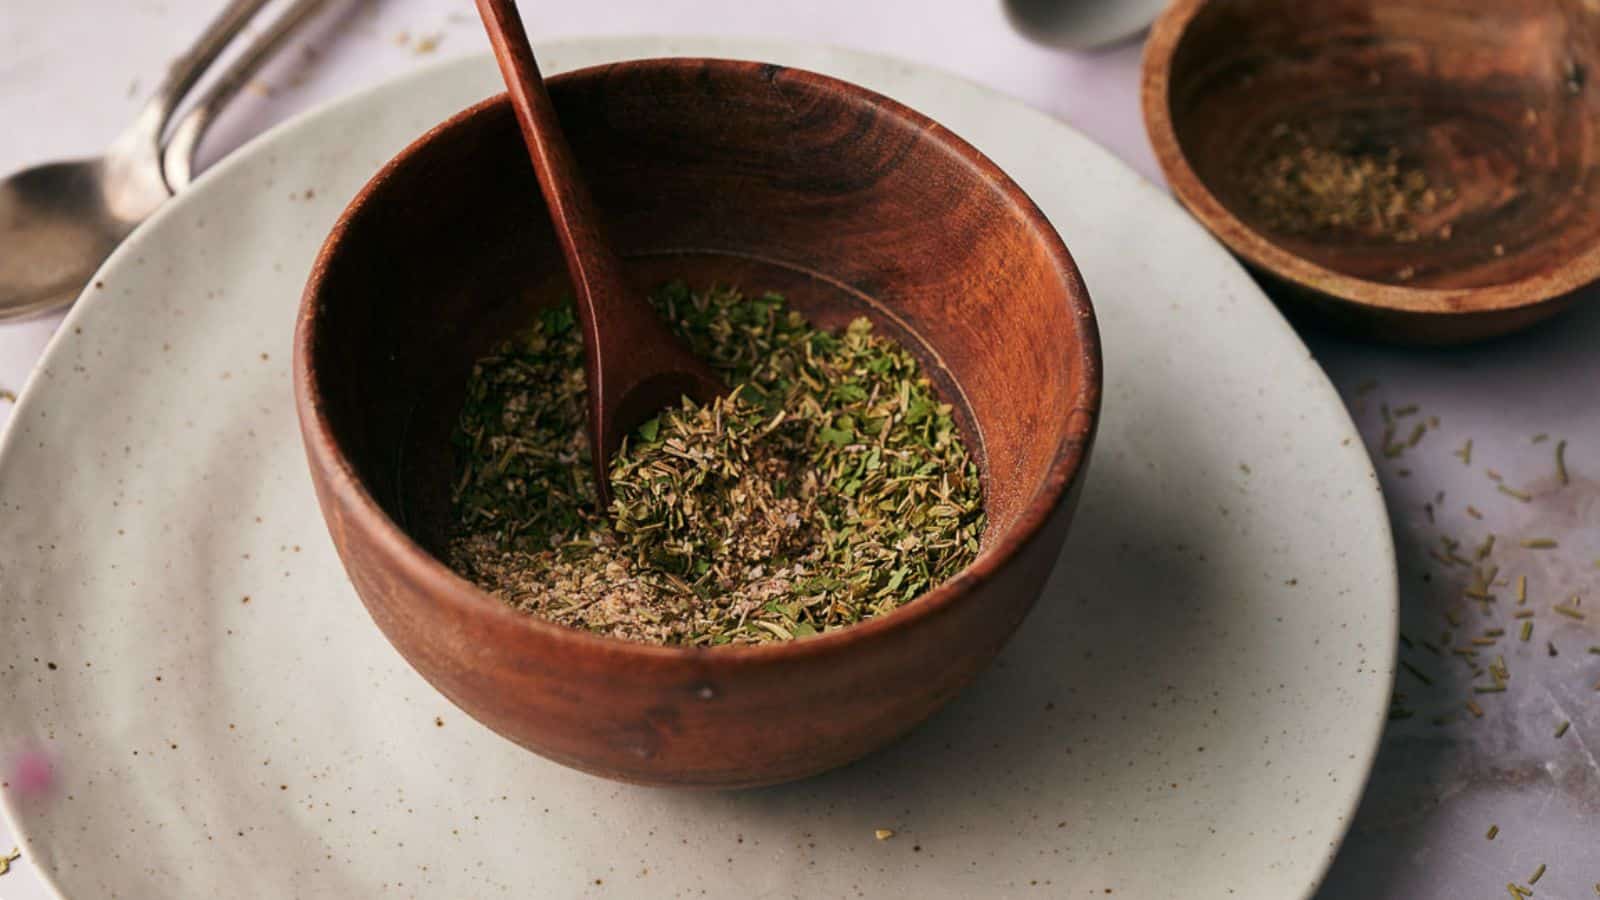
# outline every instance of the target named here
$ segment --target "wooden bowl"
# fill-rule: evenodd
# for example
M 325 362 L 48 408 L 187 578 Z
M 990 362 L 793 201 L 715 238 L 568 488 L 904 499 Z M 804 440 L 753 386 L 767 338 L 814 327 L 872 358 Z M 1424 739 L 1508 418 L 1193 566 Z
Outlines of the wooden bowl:
M 1573 0 L 1176 0 L 1153 29 L 1144 60 L 1143 103 L 1147 127 L 1158 158 L 1177 197 L 1290 304 L 1363 336 L 1400 342 L 1454 344 L 1515 331 L 1549 317 L 1573 303 L 1574 291 L 1600 278 L 1600 89 L 1600 3 Z M 1416 178 L 1433 199 L 1404 195 L 1389 229 L 1355 226 L 1323 215 L 1284 214 L 1262 180 L 1278 166 L 1299 167 L 1307 150 L 1375 161 L 1378 180 Z M 1311 177 L 1328 178 L 1326 156 Z
M 561 627 L 514 612 L 439 562 L 449 527 L 453 459 L 449 440 L 473 361 L 566 291 L 561 261 L 510 107 L 502 96 L 474 106 L 426 134 L 380 171 L 352 202 L 327 239 L 306 289 L 296 335 L 295 374 L 298 407 L 315 486 L 334 542 L 371 616 L 401 654 L 447 697 L 492 729 L 550 759 L 603 776 L 657 785 L 746 786 L 794 779 L 843 764 L 901 735 L 951 698 L 994 657 L 1038 597 L 1065 538 L 1098 418 L 1101 378 L 1095 318 L 1074 262 L 1044 216 L 1016 185 L 972 147 L 911 110 L 860 88 L 812 73 L 745 62 L 665 58 L 597 67 L 554 78 L 549 87 L 612 237 L 641 283 L 675 278 L 781 291 L 816 323 L 835 328 L 862 314 L 914 350 L 951 401 L 983 475 L 989 524 L 979 558 L 956 578 L 891 614 L 814 638 L 767 646 L 688 649 L 630 643 Z

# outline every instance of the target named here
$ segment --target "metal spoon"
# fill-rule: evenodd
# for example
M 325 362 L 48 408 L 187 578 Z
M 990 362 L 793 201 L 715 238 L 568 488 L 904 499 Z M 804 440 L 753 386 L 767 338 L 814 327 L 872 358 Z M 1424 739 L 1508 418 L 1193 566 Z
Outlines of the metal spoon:
M 621 261 L 605 237 L 600 218 L 568 144 L 519 17 L 513 0 L 476 0 L 509 93 L 571 278 L 584 342 L 589 408 L 589 435 L 600 510 L 610 509 L 609 461 L 626 434 L 663 407 L 686 396 L 704 404 L 728 390 L 715 373 L 673 335 L 645 299 L 627 281 Z
M 270 0 L 232 0 L 171 69 L 130 127 L 117 137 L 102 157 L 46 164 L 22 170 L 0 181 L 0 322 L 42 314 L 70 304 L 106 257 L 127 234 L 189 180 L 193 150 L 218 109 L 229 100 L 288 33 L 327 0 L 301 0 L 246 50 L 178 127 L 179 151 L 168 155 L 176 174 L 172 184 L 163 174 L 160 141 L 179 102 L 226 47 Z

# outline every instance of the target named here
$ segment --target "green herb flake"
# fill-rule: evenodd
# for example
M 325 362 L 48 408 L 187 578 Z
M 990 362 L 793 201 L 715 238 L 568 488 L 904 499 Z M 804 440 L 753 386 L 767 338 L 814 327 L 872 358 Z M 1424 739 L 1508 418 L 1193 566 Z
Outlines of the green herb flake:
M 1512 488 L 1502 483 L 1497 485 L 1497 490 L 1501 493 L 1525 503 L 1532 502 L 1532 496 L 1526 492 Z
M 1520 541 L 1522 547 L 1528 549 L 1555 549 L 1559 547 L 1559 542 L 1551 538 L 1531 538 Z
M 1558 727 L 1555 732 L 1555 737 L 1558 739 L 1563 738 L 1570 728 L 1570 721 L 1563 721 Z
M 1545 864 L 1541 863 L 1536 869 L 1532 876 L 1528 880 L 1529 885 L 1536 884 L 1542 877 L 1545 873 L 1547 868 Z
M 1489 828 L 1486 834 L 1486 839 L 1493 841 L 1498 835 L 1500 830 L 1497 825 L 1492 824 Z M 1481 711 L 1475 713 L 1481 716 Z
M 1565 454 L 1567 441 L 1563 439 L 1557 443 L 1555 451 L 1555 462 L 1559 481 L 1561 485 L 1566 486 L 1570 483 L 1569 475 L 1565 461 Z
M 9 873 L 12 864 L 19 860 L 21 857 L 20 849 L 14 847 L 10 853 L 0 857 L 0 877 Z

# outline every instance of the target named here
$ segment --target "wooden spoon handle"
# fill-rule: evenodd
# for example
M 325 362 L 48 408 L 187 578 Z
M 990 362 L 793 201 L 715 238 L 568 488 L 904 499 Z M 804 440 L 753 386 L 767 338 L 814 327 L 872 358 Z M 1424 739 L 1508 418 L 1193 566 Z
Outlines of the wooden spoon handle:
M 622 267 L 604 240 L 599 219 L 583 178 L 573 176 L 579 171 L 534 57 L 514 0 L 477 0 L 477 7 L 486 25 L 495 57 L 501 71 L 527 145 L 571 275 L 580 294 L 587 294 L 599 305 L 612 300 L 612 287 L 624 284 Z

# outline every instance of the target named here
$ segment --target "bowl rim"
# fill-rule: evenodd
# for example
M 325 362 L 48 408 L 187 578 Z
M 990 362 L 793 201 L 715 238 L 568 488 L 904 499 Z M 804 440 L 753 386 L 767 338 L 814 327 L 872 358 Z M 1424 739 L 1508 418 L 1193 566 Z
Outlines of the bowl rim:
M 1082 275 L 1058 232 L 1030 197 L 993 162 L 969 143 L 921 113 L 867 88 L 809 70 L 767 63 L 704 57 L 653 57 L 588 66 L 553 76 L 551 82 L 597 77 L 607 72 L 638 68 L 704 66 L 776 80 L 779 76 L 871 105 L 912 123 L 923 140 L 935 141 L 998 188 L 1043 244 L 1069 299 L 1065 314 L 1077 336 L 1066 350 L 1068 366 L 1076 364 L 1083 374 L 1072 407 L 1063 411 L 1068 428 L 1038 486 L 1004 534 L 968 566 L 934 589 L 887 613 L 811 637 L 764 644 L 691 647 L 646 643 L 590 633 L 516 611 L 460 575 L 414 540 L 380 506 L 362 482 L 334 436 L 320 388 L 314 353 L 324 280 L 352 222 L 393 173 L 460 124 L 508 103 L 503 91 L 471 105 L 425 131 L 379 169 L 345 207 L 318 251 L 297 311 L 292 364 L 296 409 L 310 464 L 334 502 L 351 513 L 350 523 L 398 574 L 456 615 L 506 629 L 520 629 L 529 637 L 568 652 L 627 657 L 637 663 L 660 666 L 715 663 L 737 666 L 792 661 L 844 652 L 858 644 L 936 617 L 989 581 L 1040 534 L 1082 475 L 1099 424 L 1103 390 L 1102 354 L 1097 322 Z
M 1175 0 L 1152 26 L 1142 57 L 1141 100 L 1148 139 L 1172 191 L 1200 222 L 1232 251 L 1253 266 L 1293 284 L 1341 302 L 1374 309 L 1423 316 L 1453 317 L 1527 309 L 1558 300 L 1600 279 L 1600 240 L 1547 271 L 1500 284 L 1458 288 L 1430 288 L 1398 286 L 1345 274 L 1285 250 L 1242 221 L 1217 198 L 1191 166 L 1176 133 L 1169 104 L 1172 62 L 1190 27 L 1211 0 Z

